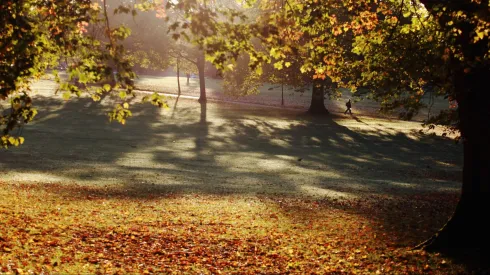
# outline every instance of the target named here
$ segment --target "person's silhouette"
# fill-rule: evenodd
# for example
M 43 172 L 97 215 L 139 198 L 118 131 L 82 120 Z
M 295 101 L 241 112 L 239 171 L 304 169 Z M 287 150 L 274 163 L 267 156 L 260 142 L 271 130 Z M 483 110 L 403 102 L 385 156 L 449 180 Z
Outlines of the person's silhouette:
M 346 110 L 344 113 L 345 114 L 347 114 L 347 112 L 352 115 L 351 107 L 352 107 L 350 98 L 346 104 L 347 109 Z

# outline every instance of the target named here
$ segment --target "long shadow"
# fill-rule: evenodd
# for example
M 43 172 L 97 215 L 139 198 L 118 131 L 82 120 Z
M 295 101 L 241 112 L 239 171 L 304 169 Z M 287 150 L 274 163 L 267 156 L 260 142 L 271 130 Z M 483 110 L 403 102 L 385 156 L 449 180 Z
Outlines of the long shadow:
M 103 180 L 114 183 L 121 187 L 102 192 L 100 196 L 114 196 L 131 199 L 148 198 L 164 198 L 170 194 L 193 193 L 219 195 L 234 194 L 305 197 L 324 205 L 354 212 L 376 221 L 380 231 L 416 233 L 412 239 L 401 235 L 399 245 L 415 244 L 414 238 L 421 241 L 444 223 L 456 200 L 461 174 L 461 147 L 448 140 L 414 133 L 410 135 L 375 125 L 343 126 L 339 121 L 343 118 L 333 116 L 317 118 L 299 112 L 221 104 L 201 104 L 183 99 L 170 115 L 161 115 L 158 109 L 148 106 L 134 106 L 135 116 L 124 126 L 107 122 L 106 112 L 110 109 L 108 105 L 99 106 L 88 99 L 73 100 L 65 103 L 47 98 L 41 98 L 42 111 L 37 123 L 26 129 L 26 144 L 18 149 L 0 152 L 0 171 L 10 171 L 58 174 L 76 181 L 94 181 Z M 419 209 L 421 217 L 430 224 L 414 224 L 412 219 L 405 224 L 397 215 L 406 210 L 407 216 L 413 208 Z M 83 199 L 84 195 L 79 192 L 68 192 L 66 196 Z M 340 198 L 346 198 L 359 203 L 345 205 Z M 432 200 L 447 201 L 433 208 Z
M 99 103 L 93 101 L 89 98 L 79 98 L 63 101 L 50 97 L 36 96 L 35 101 L 39 109 L 39 114 L 32 125 L 27 125 L 24 130 L 25 144 L 18 148 L 0 151 L 0 170 L 9 171 L 26 172 L 49 173 L 54 174 L 72 170 L 72 179 L 92 179 L 97 171 L 97 163 L 113 163 L 128 153 L 147 143 L 152 123 L 156 118 L 158 110 L 148 106 L 134 105 L 131 110 L 136 119 L 129 119 L 126 126 L 115 122 L 109 122 L 107 113 L 112 110 L 114 101 L 108 98 Z
M 174 118 L 175 116 L 175 115 L 177 108 L 178 103 L 180 98 L 180 94 L 179 94 L 176 99 L 174 105 L 172 109 L 172 113 L 171 118 Z
M 43 172 L 73 171 L 67 175 L 75 179 L 112 179 L 119 183 L 136 184 L 147 182 L 170 186 L 183 192 L 194 191 L 216 193 L 275 193 L 292 195 L 299 191 L 342 194 L 346 196 L 361 194 L 388 194 L 437 190 L 457 190 L 461 171 L 460 147 L 443 140 L 437 140 L 433 137 L 419 135 L 417 141 L 402 133 L 393 134 L 382 128 L 371 129 L 367 128 L 352 130 L 337 123 L 332 117 L 315 118 L 295 111 L 268 110 L 260 108 L 247 109 L 231 105 L 212 105 L 212 119 L 208 121 L 208 106 L 204 104 L 196 111 L 196 103 L 185 102 L 182 107 L 172 111 L 172 116 L 177 115 L 177 120 L 160 115 L 157 109 L 147 106 L 137 106 L 133 109 L 135 114 L 125 126 L 107 122 L 106 112 L 110 110 L 109 106 L 101 107 L 87 99 L 72 100 L 63 104 L 48 98 L 41 98 L 42 110 L 37 124 L 26 128 L 26 144 L 19 149 L 0 152 L 2 159 L 1 168 L 8 170 L 19 170 Z M 241 177 L 248 183 L 237 184 Z M 107 169 L 97 168 L 102 165 L 111 166 Z M 220 188 L 209 188 L 214 185 Z
M 368 124 L 364 122 L 355 115 L 352 115 L 352 116 L 356 121 L 365 125 L 369 125 Z

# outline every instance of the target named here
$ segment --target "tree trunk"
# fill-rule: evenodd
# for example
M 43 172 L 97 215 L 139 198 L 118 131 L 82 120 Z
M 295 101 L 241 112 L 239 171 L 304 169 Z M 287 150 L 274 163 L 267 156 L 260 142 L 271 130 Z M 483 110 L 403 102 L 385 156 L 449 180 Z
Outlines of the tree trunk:
M 320 81 L 314 81 L 312 89 L 312 98 L 310 106 L 308 112 L 309 113 L 317 115 L 318 114 L 327 114 L 329 113 L 324 104 L 324 84 Z
M 205 84 L 205 74 L 204 76 L 205 70 L 205 59 L 204 52 L 201 52 L 197 60 L 197 65 L 199 74 L 200 92 L 200 96 L 198 101 L 202 103 L 207 101 L 206 95 Z
M 207 122 L 207 103 L 203 102 L 201 102 L 200 105 L 201 109 L 200 118 L 200 124 L 206 124 Z
M 434 236 L 422 245 L 426 250 L 444 252 L 449 254 L 466 255 L 489 255 L 490 239 L 487 224 L 487 217 L 490 212 L 490 110 L 489 106 L 490 98 L 490 93 L 484 88 L 490 78 L 490 68 L 483 66 L 478 69 L 473 69 L 469 74 L 462 71 L 455 74 L 455 86 L 460 122 L 460 128 L 463 140 L 464 154 L 462 194 L 454 214 L 445 226 Z
M 187 87 L 190 83 L 189 82 L 190 78 L 190 74 L 188 73 L 186 74 L 187 80 Z
M 424 249 L 459 255 L 488 255 L 484 262 L 488 262 L 490 239 L 486 222 L 490 207 L 490 94 L 487 87 L 490 76 L 490 67 L 484 57 L 489 51 L 488 40 L 481 40 L 475 43 L 472 37 L 477 25 L 466 21 L 457 22 L 455 26 L 446 27 L 446 22 L 452 20 L 451 13 L 459 10 L 475 12 L 479 11 L 486 12 L 488 8 L 487 4 L 469 0 L 461 1 L 421 0 L 431 13 L 438 14 L 441 5 L 448 10 L 439 19 L 440 25 L 447 33 L 451 32 L 453 27 L 458 28 L 461 32 L 455 39 L 456 48 L 461 49 L 464 59 L 453 56 L 449 65 L 452 72 L 454 90 L 459 112 L 459 127 L 463 141 L 464 153 L 462 193 L 456 209 L 451 218 L 443 228 L 430 239 L 421 245 Z
M 180 72 L 179 59 L 177 59 L 177 63 L 176 68 L 177 66 L 176 70 L 177 68 L 177 77 L 178 91 L 178 95 L 181 95 L 180 77 Z

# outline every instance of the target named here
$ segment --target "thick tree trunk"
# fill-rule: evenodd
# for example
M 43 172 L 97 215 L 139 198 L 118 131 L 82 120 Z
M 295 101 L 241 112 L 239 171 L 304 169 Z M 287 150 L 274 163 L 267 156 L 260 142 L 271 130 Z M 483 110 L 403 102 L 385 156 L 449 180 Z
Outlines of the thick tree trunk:
M 490 66 L 484 61 L 489 49 L 487 37 L 475 43 L 472 36 L 477 26 L 473 23 L 462 21 L 453 26 L 447 27 L 446 23 L 453 19 L 451 15 L 453 11 L 486 12 L 488 8 L 487 4 L 469 0 L 461 1 L 422 0 L 422 2 L 431 13 L 438 14 L 441 5 L 448 10 L 442 16 L 438 17 L 440 25 L 447 32 L 451 32 L 453 27 L 457 28 L 462 32 L 455 39 L 456 48 L 460 49 L 464 59 L 457 57 L 451 57 L 450 68 L 452 72 L 454 89 L 458 107 L 460 123 L 459 127 L 463 139 L 464 153 L 462 195 L 453 215 L 446 225 L 435 235 L 421 246 L 428 250 L 445 252 L 449 254 L 464 255 L 487 255 L 485 262 L 488 262 L 490 239 L 486 218 L 490 212 L 490 96 L 488 90 L 488 79 L 490 79 Z
M 324 104 L 324 84 L 320 81 L 316 81 L 313 83 L 312 92 L 312 98 L 310 106 L 308 112 L 309 113 L 317 115 L 318 114 L 327 114 L 329 113 Z
M 200 92 L 200 96 L 198 101 L 202 103 L 207 101 L 206 95 L 205 84 L 205 74 L 204 76 L 205 70 L 205 59 L 204 52 L 201 52 L 197 60 L 197 65 L 199 74 Z
M 462 134 L 464 149 L 464 158 L 462 195 L 453 216 L 440 231 L 422 246 L 428 250 L 444 252 L 450 254 L 477 255 L 489 255 L 490 239 L 487 223 L 487 218 L 490 211 L 490 105 L 490 94 L 485 87 L 490 76 L 490 68 L 483 66 L 479 68 L 474 68 L 470 73 L 460 72 L 455 75 L 456 98 L 458 103 L 460 122 L 460 129 Z
M 201 102 L 200 105 L 201 109 L 200 118 L 200 123 L 202 124 L 206 124 L 207 122 L 207 103 L 203 102 Z

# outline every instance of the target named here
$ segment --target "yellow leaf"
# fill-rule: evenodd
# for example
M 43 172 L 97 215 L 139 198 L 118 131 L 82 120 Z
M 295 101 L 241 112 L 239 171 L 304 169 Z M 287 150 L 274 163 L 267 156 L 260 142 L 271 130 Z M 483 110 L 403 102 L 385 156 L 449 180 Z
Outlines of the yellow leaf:
M 283 68 L 283 61 L 281 61 L 283 60 L 279 61 L 275 63 L 274 64 L 274 68 L 278 70 L 284 69 Z
M 68 100 L 71 96 L 71 93 L 69 92 L 64 92 L 62 96 L 64 100 Z
M 476 33 L 479 38 L 482 39 L 484 38 L 484 32 L 479 32 L 477 31 Z
M 126 91 L 121 91 L 119 94 L 120 98 L 122 99 L 126 98 L 127 94 Z
M 100 96 L 99 96 L 95 94 L 93 96 L 92 94 L 92 99 L 95 101 L 100 101 L 101 100 Z
M 123 105 L 124 108 L 127 109 L 129 108 L 129 104 L 126 102 L 124 102 Z
M 14 137 L 9 137 L 8 140 L 11 144 L 15 144 L 16 140 Z

